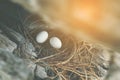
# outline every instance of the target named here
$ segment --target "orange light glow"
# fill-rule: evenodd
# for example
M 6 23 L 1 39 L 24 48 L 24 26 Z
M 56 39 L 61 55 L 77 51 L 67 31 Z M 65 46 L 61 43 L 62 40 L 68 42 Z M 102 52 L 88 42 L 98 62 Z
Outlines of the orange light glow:
M 80 20 L 87 21 L 91 20 L 93 18 L 93 14 L 94 14 L 92 9 L 88 9 L 82 8 L 84 9 L 76 8 L 73 15 L 74 15 L 74 17 Z
M 82 0 L 84 1 L 74 3 L 74 7 L 72 13 L 73 11 L 73 16 L 77 19 L 83 21 L 89 21 L 94 20 L 97 18 L 97 14 L 98 16 L 100 11 L 97 10 L 101 10 L 99 8 L 99 3 L 94 0 Z

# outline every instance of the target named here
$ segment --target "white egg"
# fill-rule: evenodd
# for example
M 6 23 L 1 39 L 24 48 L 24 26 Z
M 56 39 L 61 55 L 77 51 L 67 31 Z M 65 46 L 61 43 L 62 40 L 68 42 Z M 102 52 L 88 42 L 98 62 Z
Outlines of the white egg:
M 51 38 L 50 39 L 50 45 L 54 48 L 60 49 L 62 47 L 62 43 L 60 39 L 57 37 L 53 37 Z
M 48 38 L 48 32 L 46 31 L 41 31 L 43 32 L 39 32 L 36 37 L 36 41 L 39 43 L 44 43 Z

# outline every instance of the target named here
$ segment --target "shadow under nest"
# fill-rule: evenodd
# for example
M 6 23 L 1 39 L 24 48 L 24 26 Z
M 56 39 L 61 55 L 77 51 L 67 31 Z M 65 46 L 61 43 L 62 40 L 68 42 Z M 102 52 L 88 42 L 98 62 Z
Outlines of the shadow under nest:
M 104 64 L 106 61 L 105 62 L 103 55 L 102 57 L 103 50 L 101 47 L 101 46 L 91 43 L 89 43 L 85 41 L 77 39 L 72 35 L 71 34 L 67 34 L 55 29 L 48 26 L 43 22 L 38 20 L 36 20 L 29 23 L 30 22 L 26 23 L 29 24 L 24 27 L 24 34 L 25 34 L 27 39 L 34 45 L 37 56 L 33 59 L 31 59 L 32 61 L 38 65 L 42 66 L 46 68 L 50 68 L 46 71 L 49 77 L 43 80 L 103 80 L 107 72 L 106 68 Z M 63 45 L 62 48 L 58 49 L 52 48 L 49 44 L 49 39 L 44 43 L 42 44 L 36 42 L 35 38 L 36 36 L 40 31 L 47 31 L 49 34 L 49 38 L 52 37 L 56 36 L 60 38 L 62 42 Z

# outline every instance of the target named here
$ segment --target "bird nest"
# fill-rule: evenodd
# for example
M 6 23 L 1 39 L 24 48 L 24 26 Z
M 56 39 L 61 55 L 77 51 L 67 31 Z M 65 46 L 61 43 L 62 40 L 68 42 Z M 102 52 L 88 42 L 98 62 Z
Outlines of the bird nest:
M 105 61 L 103 57 L 102 56 L 103 49 L 98 45 L 91 43 L 89 43 L 85 41 L 78 39 L 76 39 L 73 35 L 64 33 L 58 30 L 45 25 L 46 24 L 38 24 L 42 22 L 37 21 L 35 22 L 33 22 L 26 27 L 25 28 L 25 33 L 27 33 L 27 37 L 29 40 L 34 46 L 36 51 L 37 57 L 36 56 L 34 60 L 33 58 L 33 62 L 46 68 L 47 67 L 48 69 L 48 67 L 50 68 L 46 71 L 49 77 L 48 78 L 52 80 L 102 80 L 105 74 L 106 74 L 106 70 L 102 67 L 104 67 L 103 63 L 105 63 Z M 60 49 L 56 49 L 50 46 L 49 42 L 49 38 L 53 36 L 56 36 L 60 38 L 62 42 L 63 45 L 62 46 Z M 35 39 L 36 39 L 36 35 L 41 31 L 47 31 L 49 34 L 48 40 L 44 43 L 37 43 Z

